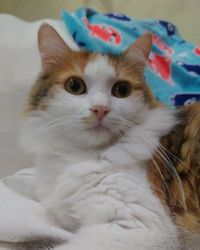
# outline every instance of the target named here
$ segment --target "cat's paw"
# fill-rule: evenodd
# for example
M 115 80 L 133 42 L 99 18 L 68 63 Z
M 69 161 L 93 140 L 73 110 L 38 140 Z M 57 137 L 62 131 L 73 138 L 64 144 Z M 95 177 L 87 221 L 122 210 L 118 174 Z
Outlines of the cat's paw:
M 54 207 L 48 208 L 46 208 L 46 211 L 48 216 L 50 220 L 64 229 L 72 233 L 76 232 L 80 227 L 81 225 L 80 221 L 75 215 L 69 205 L 64 203 L 64 201 L 62 202 L 57 202 L 57 204 L 54 204 Z

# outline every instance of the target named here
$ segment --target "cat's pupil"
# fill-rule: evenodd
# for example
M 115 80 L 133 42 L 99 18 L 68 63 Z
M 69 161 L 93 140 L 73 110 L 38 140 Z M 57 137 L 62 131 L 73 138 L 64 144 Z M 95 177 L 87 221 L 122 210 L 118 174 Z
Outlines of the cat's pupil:
M 80 83 L 78 81 L 71 79 L 70 81 L 71 89 L 75 92 L 77 92 L 80 88 Z
M 118 91 L 122 96 L 126 95 L 127 91 L 128 93 L 128 89 L 127 85 L 123 84 L 119 84 L 117 88 Z

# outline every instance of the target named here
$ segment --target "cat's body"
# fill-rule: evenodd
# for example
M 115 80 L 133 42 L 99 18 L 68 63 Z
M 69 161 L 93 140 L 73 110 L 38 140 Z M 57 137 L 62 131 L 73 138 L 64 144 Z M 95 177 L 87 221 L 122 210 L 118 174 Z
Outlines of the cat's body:
M 113 146 L 107 149 L 101 149 L 97 152 L 90 151 L 82 154 L 75 149 L 70 157 L 66 154 L 55 156 L 51 155 L 43 156 L 38 167 L 38 171 L 40 178 L 37 184 L 37 196 L 42 202 L 44 206 L 52 217 L 57 221 L 60 226 L 74 233 L 75 237 L 70 240 L 69 249 L 122 249 L 126 250 L 133 249 L 177 249 L 177 241 L 178 233 L 175 226 L 162 205 L 152 191 L 148 180 L 147 171 L 145 164 L 145 160 L 149 158 L 150 150 L 154 153 L 154 148 L 149 148 L 147 151 L 142 142 L 132 142 L 130 137 L 124 137 L 123 143 L 117 143 Z M 172 112 L 163 112 L 160 109 L 151 111 L 151 119 L 154 118 L 154 124 L 148 124 L 149 131 L 135 128 L 132 137 L 136 132 L 138 137 L 140 133 L 154 145 L 158 143 L 154 134 L 160 133 L 159 128 L 161 124 L 155 129 L 158 119 L 163 115 L 162 121 L 165 122 L 165 130 L 167 131 L 166 122 L 170 128 L 169 118 L 172 118 Z M 53 176 L 50 182 L 49 173 L 47 183 L 45 183 L 46 175 L 49 170 L 52 175 L 56 165 L 56 174 L 60 173 L 58 177 Z
M 149 147 L 147 151 L 142 142 L 133 142 L 129 133 L 129 137 L 124 137 L 123 143 L 115 143 L 112 147 L 98 150 L 98 152 L 88 151 L 84 154 L 73 148 L 73 153 L 56 155 L 43 155 L 38 163 L 37 172 L 39 176 L 36 191 L 38 200 L 40 199 L 49 214 L 59 225 L 73 233 L 74 236 L 69 240 L 69 244 L 64 249 L 82 250 L 91 249 L 101 250 L 118 249 L 129 250 L 174 249 L 178 249 L 178 231 L 172 221 L 166 210 L 152 191 L 148 178 L 145 162 L 154 151 L 154 147 Z M 157 121 L 159 117 L 165 124 L 165 131 L 170 128 L 172 124 L 169 119 L 173 117 L 173 113 L 159 109 L 150 111 L 149 122 L 148 126 L 149 130 L 142 130 L 141 125 L 138 132 L 136 127 L 131 135 L 143 136 L 149 140 L 153 145 L 157 145 L 158 141 L 155 134 L 164 133 L 164 131 L 159 131 L 159 126 L 163 125 Z M 151 124 L 152 117 L 155 123 Z M 52 175 L 55 171 L 56 165 L 56 175 Z M 49 170 L 50 173 L 46 179 Z
M 71 51 L 53 29 L 47 25 L 42 27 L 39 33 L 39 45 L 44 71 L 33 89 L 29 103 L 28 116 L 23 129 L 23 141 L 28 148 L 36 154 L 37 158 L 35 193 L 37 198 L 43 204 L 51 218 L 59 225 L 72 233 L 72 237 L 63 249 L 70 250 L 156 250 L 181 249 L 179 238 L 180 234 L 164 196 L 162 182 L 150 162 L 156 163 L 157 159 L 153 158 L 160 144 L 160 140 L 170 134 L 179 123 L 176 117 L 176 112 L 159 105 L 154 99 L 144 81 L 143 72 L 151 47 L 151 38 L 148 34 L 138 40 L 125 52 L 119 56 L 105 55 Z
M 176 116 L 179 122 L 167 135 L 161 138 L 160 145 L 156 151 L 154 157 L 154 162 L 151 161 L 148 169 L 151 182 L 153 188 L 163 203 L 164 203 L 170 208 L 171 215 L 177 226 L 191 233 L 196 233 L 200 238 L 200 169 L 200 103 L 196 103 L 179 109 L 176 114 Z M 163 178 L 161 178 L 160 174 L 155 168 L 155 163 L 158 165 Z

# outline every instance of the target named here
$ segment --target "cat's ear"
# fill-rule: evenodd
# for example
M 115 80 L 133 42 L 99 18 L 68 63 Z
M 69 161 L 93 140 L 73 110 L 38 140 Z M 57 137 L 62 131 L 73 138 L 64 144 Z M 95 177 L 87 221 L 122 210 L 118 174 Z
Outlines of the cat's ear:
M 64 55 L 68 55 L 66 54 L 72 51 L 71 50 L 57 32 L 53 27 L 48 24 L 44 23 L 39 29 L 38 34 L 38 45 L 43 67 L 48 68 L 56 64 L 61 57 L 62 59 Z
M 124 53 L 130 56 L 135 54 L 136 50 L 141 52 L 147 61 L 147 58 L 148 60 L 150 54 L 153 42 L 152 39 L 152 35 L 149 31 L 141 36 L 133 43 L 128 47 Z

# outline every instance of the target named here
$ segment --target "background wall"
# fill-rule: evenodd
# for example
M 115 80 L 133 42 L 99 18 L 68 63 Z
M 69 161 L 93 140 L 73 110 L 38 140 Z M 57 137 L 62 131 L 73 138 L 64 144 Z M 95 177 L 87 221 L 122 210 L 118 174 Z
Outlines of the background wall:
M 124 13 L 139 18 L 156 18 L 165 19 L 170 21 L 177 25 L 181 33 L 185 39 L 192 41 L 200 45 L 200 0 L 0 0 L 0 13 L 8 13 L 16 16 L 28 21 L 31 21 L 43 18 L 51 18 L 60 19 L 60 11 L 63 9 L 73 11 L 83 6 L 88 6 L 93 8 L 99 11 L 107 12 L 112 11 Z

